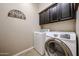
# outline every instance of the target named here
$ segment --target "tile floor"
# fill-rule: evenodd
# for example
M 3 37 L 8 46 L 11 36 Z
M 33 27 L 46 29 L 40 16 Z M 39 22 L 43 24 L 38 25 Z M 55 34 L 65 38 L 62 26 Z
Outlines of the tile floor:
M 41 56 L 35 49 L 31 49 L 31 50 L 27 52 L 20 55 L 21 56 Z

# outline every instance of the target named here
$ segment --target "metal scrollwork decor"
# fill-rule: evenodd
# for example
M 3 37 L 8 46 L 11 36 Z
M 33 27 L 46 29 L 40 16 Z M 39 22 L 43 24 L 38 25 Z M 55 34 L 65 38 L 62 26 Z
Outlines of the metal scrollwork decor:
M 12 9 L 14 10 L 9 11 L 8 16 L 11 17 L 17 18 L 25 20 L 26 18 L 26 17 L 23 12 L 22 12 L 18 10 Z

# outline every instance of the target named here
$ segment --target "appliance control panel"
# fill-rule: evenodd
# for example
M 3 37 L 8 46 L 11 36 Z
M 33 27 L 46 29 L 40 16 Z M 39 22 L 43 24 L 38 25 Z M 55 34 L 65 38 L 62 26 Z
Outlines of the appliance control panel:
M 58 37 L 58 34 L 54 34 L 54 37 Z
M 60 38 L 70 39 L 70 35 L 68 34 L 62 34 L 61 33 Z

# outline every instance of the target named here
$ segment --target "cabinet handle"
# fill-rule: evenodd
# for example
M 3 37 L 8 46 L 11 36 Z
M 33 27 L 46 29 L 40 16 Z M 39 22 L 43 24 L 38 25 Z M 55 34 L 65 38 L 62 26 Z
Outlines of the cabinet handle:
M 49 21 L 52 22 L 54 21 Z

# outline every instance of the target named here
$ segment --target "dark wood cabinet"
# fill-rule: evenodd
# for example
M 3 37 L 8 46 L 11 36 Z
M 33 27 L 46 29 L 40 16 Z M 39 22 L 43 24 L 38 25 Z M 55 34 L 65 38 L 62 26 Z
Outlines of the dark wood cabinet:
M 57 3 L 51 6 L 47 9 L 43 11 L 39 14 L 40 16 L 40 25 L 45 24 L 56 22 L 66 20 L 75 19 L 75 15 L 76 11 L 75 12 L 74 8 L 75 10 L 74 5 L 73 3 L 59 3 L 57 4 Z
M 71 13 L 70 12 L 71 7 L 70 9 L 70 4 L 66 3 L 62 3 L 64 4 L 61 4 L 61 8 L 62 14 L 62 19 L 64 19 L 70 17 Z
M 44 21 L 44 12 L 42 12 L 42 14 L 41 12 L 39 16 L 40 20 L 39 21 L 40 25 L 45 24 Z
M 74 9 L 72 5 L 74 4 L 68 3 L 62 3 L 61 5 L 61 9 L 62 13 L 61 11 L 62 16 L 61 20 L 65 20 L 70 19 L 74 17 L 73 14 L 74 16 Z
M 44 11 L 45 12 L 40 13 L 40 25 L 44 24 L 48 24 L 49 22 L 49 10 L 48 9 Z
M 61 11 L 60 4 L 56 4 L 56 5 L 50 8 L 50 17 L 49 15 L 50 19 L 49 21 L 51 22 L 55 22 L 59 21 L 60 18 L 61 20 Z
M 61 12 L 62 14 L 61 7 L 61 3 L 59 3 L 59 5 L 58 3 L 56 7 L 58 8 L 56 9 L 57 15 L 57 20 L 59 21 L 61 19 L 62 15 Z
M 53 22 L 57 20 L 57 18 L 56 7 L 51 7 L 50 10 L 50 20 L 48 21 Z
M 49 9 L 47 9 L 46 11 L 45 9 L 44 20 L 45 20 L 45 24 L 48 24 L 49 22 Z

